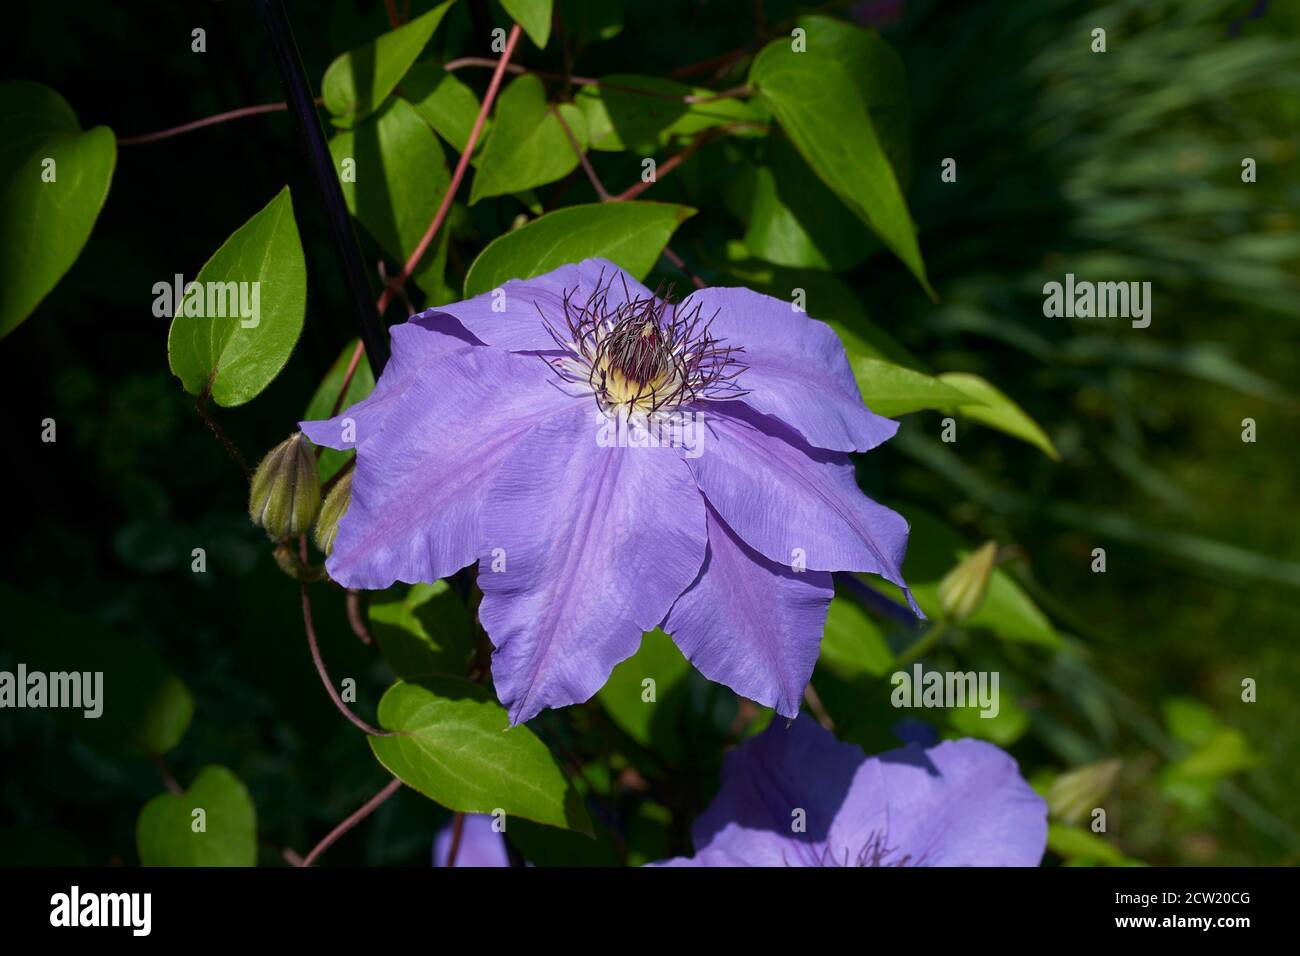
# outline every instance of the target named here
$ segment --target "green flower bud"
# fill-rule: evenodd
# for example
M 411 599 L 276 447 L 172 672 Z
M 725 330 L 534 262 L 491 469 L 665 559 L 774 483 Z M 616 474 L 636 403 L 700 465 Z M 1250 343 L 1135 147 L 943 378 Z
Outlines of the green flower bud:
M 983 602 L 994 565 L 997 551 L 997 544 L 991 540 L 965 558 L 940 581 L 938 588 L 938 596 L 943 613 L 951 620 L 961 621 L 973 614 Z
M 1051 818 L 1069 824 L 1078 824 L 1087 818 L 1090 813 L 1102 803 L 1113 787 L 1121 768 L 1121 761 L 1112 759 L 1090 764 L 1059 775 L 1047 790 L 1046 797 Z
M 314 540 L 319 550 L 328 557 L 331 553 L 334 541 L 337 534 L 339 521 L 348 508 L 350 501 L 353 469 L 349 469 L 335 483 L 326 497 L 321 509 L 314 533 Z
M 316 460 L 312 447 L 300 431 L 270 451 L 258 466 L 251 483 L 249 505 L 250 518 L 254 524 L 263 527 L 274 541 L 304 533 L 309 529 L 320 507 L 320 486 Z

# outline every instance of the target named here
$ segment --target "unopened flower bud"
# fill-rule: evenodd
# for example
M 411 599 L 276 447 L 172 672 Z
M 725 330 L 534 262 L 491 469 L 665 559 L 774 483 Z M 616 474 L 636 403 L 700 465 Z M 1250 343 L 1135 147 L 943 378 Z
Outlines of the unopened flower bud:
M 320 486 L 316 460 L 311 445 L 300 431 L 271 450 L 260 463 L 251 482 L 249 510 L 251 522 L 264 528 L 274 541 L 304 533 L 309 529 L 320 507 Z
M 1111 759 L 1083 766 L 1062 774 L 1056 778 L 1047 791 L 1046 798 L 1051 818 L 1069 824 L 1077 824 L 1086 818 L 1088 814 L 1103 802 L 1113 787 L 1122 765 L 1119 760 Z
M 943 613 L 952 620 L 961 621 L 973 614 L 983 602 L 994 565 L 997 551 L 997 544 L 990 540 L 965 558 L 940 581 L 938 588 L 938 596 Z
M 319 550 L 327 556 L 331 554 L 339 523 L 350 503 L 353 470 L 351 468 L 335 482 L 324 500 L 314 532 L 314 540 Z

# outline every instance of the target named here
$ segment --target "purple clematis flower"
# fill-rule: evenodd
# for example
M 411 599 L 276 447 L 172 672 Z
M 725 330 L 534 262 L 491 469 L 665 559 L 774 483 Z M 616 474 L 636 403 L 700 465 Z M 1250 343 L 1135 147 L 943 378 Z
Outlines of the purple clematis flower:
M 605 260 L 592 259 L 421 314 L 391 330 L 393 357 L 370 396 L 332 420 L 301 423 L 313 443 L 357 452 L 351 499 L 326 566 L 332 578 L 350 588 L 383 589 L 396 582 L 430 582 L 479 561 L 480 619 L 495 647 L 492 668 L 495 690 L 516 724 L 547 708 L 585 701 L 602 686 L 615 665 L 636 652 L 642 633 L 661 625 L 703 675 L 793 717 L 814 667 L 836 570 L 875 573 L 900 586 L 919 615 L 900 573 L 909 529 L 902 517 L 861 494 L 847 452 L 869 450 L 894 435 L 898 425 L 866 409 L 836 333 L 781 301 L 741 288 L 708 288 L 672 305 Z
M 726 756 L 720 793 L 692 828 L 697 854 L 655 864 L 667 866 L 1037 866 L 1047 842 L 1046 804 L 1021 777 L 1013 757 L 992 744 L 973 739 L 949 740 L 927 749 L 915 743 L 868 759 L 858 746 L 840 742 L 805 714 L 788 727 L 779 720 Z
M 493 827 L 494 817 L 487 814 L 465 814 L 460 842 L 454 864 L 457 867 L 510 867 L 504 836 Z M 436 867 L 447 867 L 454 833 L 454 820 L 439 830 L 434 840 L 432 852 L 432 865 Z
M 1015 760 L 995 745 L 972 739 L 953 740 L 927 747 L 914 743 L 869 759 L 858 746 L 840 742 L 804 713 L 788 727 L 780 720 L 727 756 L 720 792 L 692 829 L 697 855 L 661 861 L 651 866 L 1037 866 L 1046 850 L 1047 805 L 1020 776 Z M 468 814 L 455 864 L 464 867 L 504 867 L 510 865 L 503 835 L 494 829 L 491 815 Z M 434 841 L 433 865 L 445 867 L 454 831 L 449 822 Z

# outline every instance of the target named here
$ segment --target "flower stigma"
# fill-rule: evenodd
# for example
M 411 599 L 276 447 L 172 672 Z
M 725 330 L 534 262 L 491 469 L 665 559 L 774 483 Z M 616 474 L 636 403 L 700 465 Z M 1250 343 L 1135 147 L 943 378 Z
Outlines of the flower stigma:
M 605 415 L 642 419 L 675 411 L 700 399 L 725 400 L 748 394 L 735 381 L 746 369 L 740 358 L 744 348 L 727 345 L 709 331 L 717 312 L 705 319 L 701 305 L 672 301 L 673 287 L 649 297 L 634 297 L 623 279 L 624 301 L 611 307 L 608 296 L 613 280 L 605 281 L 603 270 L 594 290 L 582 301 L 574 288 L 563 293 L 564 328 L 558 329 L 542 315 L 547 331 L 565 354 L 548 360 L 565 381 L 587 385 Z

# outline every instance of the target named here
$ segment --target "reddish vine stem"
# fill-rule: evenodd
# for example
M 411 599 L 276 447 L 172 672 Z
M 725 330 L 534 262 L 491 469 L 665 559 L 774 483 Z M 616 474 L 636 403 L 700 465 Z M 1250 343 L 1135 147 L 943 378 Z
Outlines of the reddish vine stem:
M 465 147 L 461 154 L 448 187 L 431 224 L 393 284 L 386 286 L 377 303 L 377 310 L 382 317 L 394 294 L 394 286 L 400 287 L 409 279 L 446 217 L 469 163 L 473 150 L 501 84 L 505 72 L 521 33 L 519 25 L 515 24 L 508 35 L 505 48 L 498 62 Z
M 624 198 L 622 194 L 616 197 L 610 194 L 587 158 L 576 138 L 561 115 L 558 110 L 551 109 L 566 134 L 590 183 L 602 202 L 616 202 Z M 697 289 L 703 289 L 708 286 L 700 277 L 688 269 L 684 261 L 666 244 L 663 249 L 663 255 L 677 268 L 686 275 Z M 650 185 L 643 183 L 641 192 Z
M 331 409 L 330 418 L 336 416 L 340 411 L 345 397 L 359 365 L 361 358 L 364 353 L 364 343 L 359 339 L 351 357 L 338 393 Z
M 299 864 L 304 867 L 310 867 L 331 846 L 340 838 L 365 819 L 392 796 L 403 785 L 399 779 L 394 778 L 378 793 L 342 822 L 314 847 Z
M 226 452 L 237 464 L 243 473 L 246 480 L 251 480 L 251 472 L 246 460 L 233 442 L 208 411 L 207 405 L 211 392 L 211 381 L 209 381 L 197 398 L 196 407 L 199 415 L 222 444 Z
M 150 753 L 149 756 L 151 760 L 155 765 L 166 788 L 171 793 L 177 795 L 183 794 L 183 789 L 169 769 L 161 755 L 154 753 Z
M 360 602 L 362 592 L 356 589 L 348 589 L 346 593 L 346 606 L 349 623 L 354 633 L 362 642 L 368 646 L 373 644 L 373 640 L 366 626 L 364 616 L 361 610 Z
M 286 102 L 273 103 L 239 108 L 163 130 L 134 137 L 122 137 L 117 140 L 118 145 L 136 145 L 158 141 L 209 126 L 249 116 L 285 111 L 288 107 Z
M 706 130 L 696 135 L 690 144 L 668 159 L 656 169 L 656 179 L 637 183 L 613 198 L 619 201 L 631 200 L 650 188 L 660 176 L 665 175 L 676 168 L 714 138 L 714 130 Z
M 321 491 L 322 497 L 328 495 L 330 491 L 345 475 L 353 469 L 356 460 L 355 456 L 348 459 L 344 465 L 329 479 L 322 486 Z M 318 447 L 318 451 L 322 450 Z
M 309 593 L 305 583 L 300 585 L 304 625 L 312 658 L 323 685 L 337 709 L 354 725 L 370 736 L 398 736 L 393 732 L 385 731 L 374 728 L 351 712 L 341 698 L 334 686 L 325 667 L 319 648 L 314 626 Z
M 445 867 L 450 868 L 454 867 L 458 854 L 462 840 L 465 817 L 464 812 L 457 812 L 454 814 L 452 838 Z
M 402 25 L 402 21 L 398 13 L 395 0 L 384 0 L 385 7 L 390 26 L 390 28 L 395 29 Z
M 705 103 L 722 99 L 735 98 L 749 95 L 752 91 L 748 85 L 737 86 L 728 90 L 700 95 L 694 94 L 680 95 L 609 82 L 598 78 L 536 70 L 512 63 L 505 69 L 513 75 L 531 74 L 542 79 L 580 86 L 591 86 L 663 100 L 691 103 Z M 473 57 L 464 57 L 448 61 L 443 67 L 445 71 L 452 72 L 465 67 L 494 67 L 498 62 L 489 58 Z
M 588 179 L 602 202 L 608 202 L 614 199 L 603 184 L 578 141 L 565 120 L 559 110 L 552 106 L 551 111 L 566 135 Z

